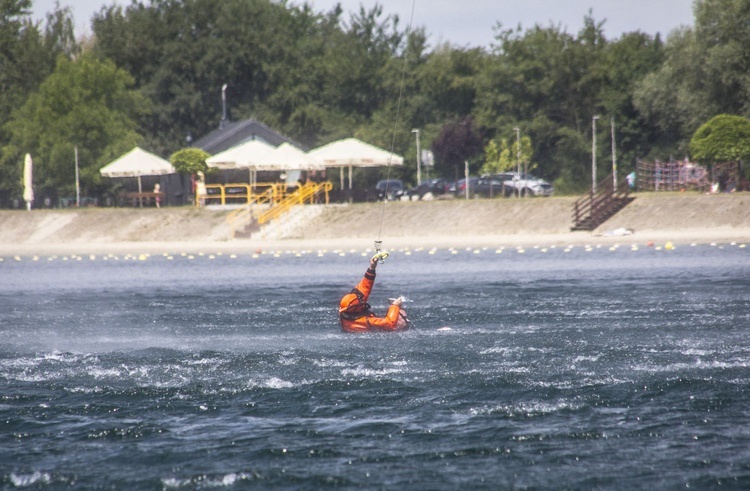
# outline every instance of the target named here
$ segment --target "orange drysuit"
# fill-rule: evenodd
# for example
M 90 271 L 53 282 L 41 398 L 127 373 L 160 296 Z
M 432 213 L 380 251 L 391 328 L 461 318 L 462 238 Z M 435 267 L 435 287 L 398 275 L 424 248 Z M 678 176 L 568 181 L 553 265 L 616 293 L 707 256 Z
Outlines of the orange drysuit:
M 370 311 L 370 306 L 367 301 L 372 290 L 376 274 L 371 266 L 366 272 L 363 278 L 350 293 L 344 296 L 340 303 L 339 313 L 342 330 L 349 332 L 386 331 L 408 330 L 408 322 L 405 314 L 399 305 L 390 305 L 386 317 L 378 317 Z

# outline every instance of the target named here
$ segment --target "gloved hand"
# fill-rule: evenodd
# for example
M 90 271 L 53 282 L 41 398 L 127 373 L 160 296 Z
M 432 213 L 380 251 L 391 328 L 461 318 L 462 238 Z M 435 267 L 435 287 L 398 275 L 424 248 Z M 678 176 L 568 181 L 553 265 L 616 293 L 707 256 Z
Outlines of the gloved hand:
M 393 305 L 395 305 L 400 306 L 405 299 L 403 296 L 399 296 L 398 298 L 393 298 L 389 299 L 390 303 Z
M 374 262 L 379 261 L 382 263 L 389 255 L 389 253 L 385 251 L 382 251 L 377 253 L 371 258 L 371 262 Z

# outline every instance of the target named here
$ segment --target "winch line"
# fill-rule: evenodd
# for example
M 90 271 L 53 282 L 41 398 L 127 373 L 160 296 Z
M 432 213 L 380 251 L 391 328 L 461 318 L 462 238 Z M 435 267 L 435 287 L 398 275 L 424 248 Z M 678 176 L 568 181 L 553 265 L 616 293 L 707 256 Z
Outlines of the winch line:
M 402 71 L 396 114 L 394 123 L 390 154 L 387 167 L 386 182 L 386 186 L 384 192 L 383 204 L 381 210 L 381 214 L 380 221 L 376 243 L 382 243 L 381 238 L 385 207 L 387 200 L 389 180 L 390 176 L 391 164 L 395 149 L 395 143 L 400 117 L 400 109 L 403 96 L 405 81 L 405 74 L 408 61 L 409 47 L 409 43 L 414 15 L 416 0 L 413 0 L 410 18 L 406 33 L 406 44 L 403 56 L 404 57 Z

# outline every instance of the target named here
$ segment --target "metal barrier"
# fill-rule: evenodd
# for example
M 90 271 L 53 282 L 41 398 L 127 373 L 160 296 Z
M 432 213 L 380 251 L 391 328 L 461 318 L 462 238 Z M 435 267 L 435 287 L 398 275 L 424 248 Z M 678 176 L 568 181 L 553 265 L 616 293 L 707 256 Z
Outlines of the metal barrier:
M 223 205 L 235 203 L 236 204 L 250 204 L 264 199 L 270 195 L 270 199 L 277 202 L 284 198 L 286 185 L 282 183 L 257 183 L 255 184 L 233 183 L 227 184 L 205 184 L 206 194 L 196 194 L 195 204 L 197 207 L 209 204 L 218 204 Z
M 254 220 L 260 225 L 280 216 L 297 204 L 302 204 L 307 201 L 313 204 L 320 195 L 324 195 L 325 203 L 329 204 L 329 193 L 333 187 L 332 183 L 327 181 L 322 183 L 307 183 L 302 185 L 294 192 L 280 198 L 281 194 L 286 188 L 270 187 L 263 193 L 254 193 L 254 199 L 243 207 L 233 211 L 226 217 L 231 229 L 231 236 L 234 237 L 239 229 L 248 225 Z M 270 204 L 270 208 L 262 207 Z
M 324 193 L 326 205 L 329 200 L 328 192 L 332 190 L 333 186 L 331 182 L 326 181 L 322 183 L 307 183 L 302 185 L 293 193 L 287 196 L 274 206 L 258 216 L 257 221 L 259 224 L 263 224 L 282 215 L 298 204 L 304 204 L 304 202 L 309 200 L 313 204 L 318 193 Z
M 278 197 L 280 190 L 276 187 L 269 187 L 265 192 L 254 195 L 254 200 L 243 207 L 233 211 L 227 216 L 227 221 L 231 228 L 231 236 L 234 237 L 238 229 L 252 222 L 254 216 L 258 211 L 258 205 L 272 204 L 281 200 Z

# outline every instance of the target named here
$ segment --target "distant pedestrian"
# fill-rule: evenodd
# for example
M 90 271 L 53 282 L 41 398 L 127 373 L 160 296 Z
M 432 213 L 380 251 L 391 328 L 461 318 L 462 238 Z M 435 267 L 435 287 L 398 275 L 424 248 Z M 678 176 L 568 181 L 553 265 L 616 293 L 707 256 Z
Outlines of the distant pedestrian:
M 630 189 L 634 189 L 635 188 L 636 180 L 636 174 L 634 170 L 633 172 L 629 173 L 626 177 L 627 182 Z
M 207 192 L 205 182 L 205 177 L 203 172 L 198 172 L 196 181 L 195 185 L 196 201 L 199 206 L 205 206 L 205 201 Z
M 160 184 L 156 183 L 153 190 L 154 194 L 155 204 L 157 208 L 160 208 L 161 195 L 160 190 Z

